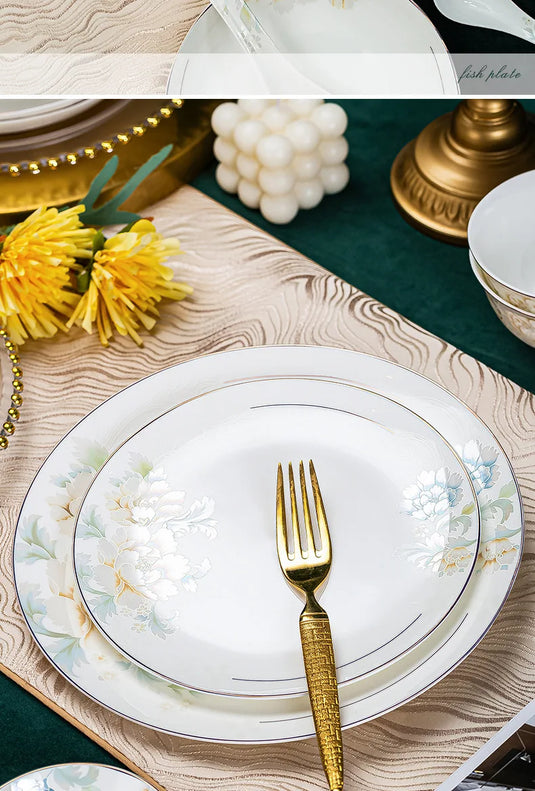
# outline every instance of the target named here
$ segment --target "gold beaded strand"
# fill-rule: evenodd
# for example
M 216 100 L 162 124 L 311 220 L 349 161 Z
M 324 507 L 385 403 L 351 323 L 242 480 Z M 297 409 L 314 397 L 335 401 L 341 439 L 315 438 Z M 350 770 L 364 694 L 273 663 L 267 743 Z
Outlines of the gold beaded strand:
M 23 372 L 20 366 L 20 358 L 16 347 L 9 337 L 8 332 L 4 329 L 0 329 L 0 340 L 3 340 L 11 366 L 11 373 L 13 377 L 12 386 L 11 405 L 8 410 L 6 419 L 3 423 L 0 429 L 0 450 L 6 449 L 9 444 L 9 438 L 15 433 L 15 423 L 20 419 L 20 408 L 23 403 L 23 397 L 21 394 L 24 388 L 22 380 Z
M 77 151 L 71 151 L 56 157 L 44 158 L 38 161 L 26 161 L 18 163 L 0 163 L 0 175 L 3 173 L 15 178 L 19 176 L 26 171 L 34 175 L 39 175 L 43 170 L 48 169 L 54 171 L 63 164 L 76 165 L 81 158 L 93 159 L 101 152 L 112 154 L 118 144 L 125 145 L 134 137 L 142 137 L 149 129 L 158 127 L 160 122 L 170 118 L 176 110 L 182 108 L 184 101 L 180 99 L 171 99 L 169 103 L 161 107 L 158 111 L 147 117 L 140 123 L 113 136 L 113 138 L 102 141 L 94 145 L 82 148 Z

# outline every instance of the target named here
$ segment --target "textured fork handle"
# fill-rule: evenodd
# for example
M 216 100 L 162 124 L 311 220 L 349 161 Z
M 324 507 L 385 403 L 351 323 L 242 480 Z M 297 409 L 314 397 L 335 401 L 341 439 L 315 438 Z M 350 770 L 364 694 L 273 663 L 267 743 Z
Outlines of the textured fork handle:
M 300 629 L 305 668 L 316 733 L 323 765 L 331 791 L 340 791 L 343 786 L 343 771 L 342 742 L 337 682 L 331 631 L 327 613 L 319 608 L 319 612 L 308 613 L 305 609 L 300 617 Z

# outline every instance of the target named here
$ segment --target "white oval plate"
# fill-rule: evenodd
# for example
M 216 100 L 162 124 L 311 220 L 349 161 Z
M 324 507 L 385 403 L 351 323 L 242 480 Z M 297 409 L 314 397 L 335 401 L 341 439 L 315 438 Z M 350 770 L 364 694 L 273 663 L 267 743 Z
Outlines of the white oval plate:
M 232 385 L 192 399 L 150 423 L 118 449 L 93 481 L 80 511 L 74 542 L 75 570 L 84 602 L 97 626 L 120 651 L 138 664 L 178 684 L 215 694 L 273 696 L 307 692 L 298 627 L 299 602 L 284 581 L 277 557 L 274 526 L 275 474 L 277 463 L 313 457 L 326 503 L 333 547 L 331 577 L 321 600 L 331 619 L 339 683 L 344 684 L 386 665 L 421 641 L 446 617 L 466 586 L 479 549 L 479 517 L 476 494 L 459 458 L 434 429 L 409 410 L 373 392 L 337 383 L 289 378 Z
M 459 93 L 457 77 L 450 55 L 431 21 L 412 0 L 383 0 L 379 6 L 374 0 L 346 0 L 343 8 L 322 0 L 254 0 L 254 10 L 265 30 L 282 53 L 289 53 L 288 57 L 273 55 L 248 55 L 244 53 L 216 10 L 211 6 L 201 14 L 184 39 L 168 80 L 167 93 L 173 95 L 234 96 L 269 93 L 298 95 L 307 89 L 306 79 L 322 91 L 335 96 L 385 94 L 455 95 Z M 259 59 L 266 59 L 265 68 Z M 293 67 L 300 71 L 303 81 Z
M 274 699 L 233 698 L 188 691 L 145 672 L 113 649 L 88 618 L 76 588 L 72 558 L 74 521 L 80 502 L 105 459 L 134 433 L 168 409 L 212 389 L 250 379 L 292 376 L 340 381 L 374 390 L 407 406 L 433 425 L 459 452 L 472 476 L 482 514 L 481 545 L 476 567 L 462 596 L 442 625 L 414 649 L 383 670 L 340 688 L 342 727 L 347 728 L 380 715 L 414 698 L 446 675 L 472 651 L 493 623 L 514 582 L 524 541 L 522 505 L 511 465 L 493 434 L 464 404 L 437 384 L 405 368 L 379 358 L 340 349 L 299 346 L 275 346 L 236 350 L 198 358 L 159 372 L 119 392 L 79 422 L 56 447 L 39 470 L 29 490 L 19 516 L 14 545 L 15 582 L 21 607 L 35 640 L 52 663 L 77 688 L 111 710 L 148 727 L 191 738 L 238 743 L 258 743 L 299 739 L 315 735 L 307 695 Z
M 71 764 L 59 764 L 31 771 L 12 780 L 0 787 L 0 791 L 154 791 L 154 786 L 150 785 L 145 781 L 131 773 L 115 767 L 89 763 L 73 763 Z

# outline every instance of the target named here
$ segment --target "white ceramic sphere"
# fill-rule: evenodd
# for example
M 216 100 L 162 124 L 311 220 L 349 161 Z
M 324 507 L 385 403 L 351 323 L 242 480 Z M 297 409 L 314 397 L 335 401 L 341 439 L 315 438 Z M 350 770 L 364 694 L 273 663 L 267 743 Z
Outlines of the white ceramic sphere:
M 259 140 L 256 149 L 256 154 L 261 164 L 265 167 L 276 169 L 277 168 L 283 168 L 288 166 L 292 160 L 294 154 L 293 147 L 290 141 L 282 135 L 273 134 L 266 136 Z
M 294 219 L 298 212 L 299 208 L 297 197 L 292 192 L 285 195 L 274 196 L 263 194 L 260 200 L 260 209 L 263 216 L 269 221 L 275 224 L 285 224 Z
M 238 197 L 244 205 L 252 209 L 258 209 L 260 204 L 262 193 L 258 185 L 245 179 L 240 179 L 238 186 Z
M 236 170 L 222 163 L 217 166 L 215 175 L 217 182 L 222 189 L 233 194 L 237 192 L 238 185 L 240 178 Z
M 348 167 L 344 164 L 339 164 L 332 166 L 328 166 L 321 169 L 320 176 L 324 190 L 326 194 L 334 194 L 343 190 L 347 185 L 349 181 L 350 175 Z
M 329 102 L 315 108 L 311 115 L 311 120 L 317 127 L 324 138 L 333 138 L 343 135 L 346 130 L 348 121 L 347 114 L 341 106 L 335 103 Z
M 285 134 L 290 140 L 296 152 L 302 154 L 310 153 L 314 152 L 320 143 L 321 138 L 317 127 L 310 121 L 306 119 L 297 119 L 288 124 L 285 130 Z
M 263 113 L 261 119 L 263 122 L 272 133 L 276 133 L 283 132 L 294 117 L 294 115 L 288 106 L 282 103 L 277 103 L 267 108 Z
M 323 164 L 327 166 L 337 165 L 345 161 L 348 154 L 349 148 L 346 138 L 341 136 L 334 138 L 325 140 L 320 143 L 319 147 L 319 151 Z
M 324 100 L 320 99 L 291 99 L 287 101 L 289 109 L 295 114 L 293 115 L 303 118 L 308 118 L 315 109 L 316 108 L 324 103 Z
M 306 181 L 299 181 L 295 184 L 294 191 L 301 209 L 311 209 L 316 207 L 320 203 L 324 196 L 324 191 L 322 181 L 318 178 L 317 178 Z
M 315 178 L 318 174 L 322 166 L 321 159 L 318 154 L 301 154 L 294 157 L 292 164 L 293 169 L 295 174 L 299 180 L 309 180 Z
M 294 186 L 295 182 L 295 175 L 290 168 L 273 169 L 263 168 L 259 171 L 258 178 L 258 182 L 260 187 L 263 192 L 269 195 L 283 195 L 290 192 Z
M 212 127 L 217 136 L 221 136 L 226 138 L 230 138 L 234 129 L 237 124 L 244 116 L 243 110 L 234 102 L 225 102 L 216 107 L 211 117 L 211 121 Z
M 246 115 L 252 118 L 259 118 L 265 110 L 272 104 L 274 100 L 250 98 L 243 98 L 238 100 L 238 105 Z
M 231 167 L 234 167 L 237 157 L 238 152 L 236 147 L 228 139 L 221 137 L 217 137 L 214 142 L 213 152 L 218 161 Z
M 259 141 L 268 133 L 267 127 L 258 119 L 246 119 L 239 122 L 234 129 L 233 140 L 240 151 L 249 155 L 253 154 Z
M 259 169 L 260 171 L 260 165 L 257 159 L 253 156 L 249 156 L 240 152 L 236 159 L 236 168 L 240 176 L 248 181 L 253 182 L 257 180 Z

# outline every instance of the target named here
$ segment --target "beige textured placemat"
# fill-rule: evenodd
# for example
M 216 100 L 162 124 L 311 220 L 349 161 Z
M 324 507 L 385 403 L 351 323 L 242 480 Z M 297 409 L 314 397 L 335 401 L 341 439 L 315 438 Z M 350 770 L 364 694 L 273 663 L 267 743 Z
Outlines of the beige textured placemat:
M 180 275 L 196 287 L 194 299 L 164 307 L 161 323 L 141 351 L 123 339 L 104 351 L 93 338 L 80 334 L 23 347 L 23 364 L 27 387 L 23 421 L 8 451 L 0 456 L 0 532 L 2 539 L 0 562 L 0 660 L 9 674 L 132 767 L 169 791 L 310 791 L 326 787 L 314 741 L 253 747 L 206 744 L 155 733 L 116 717 L 84 697 L 59 676 L 35 646 L 20 614 L 12 581 L 11 544 L 18 508 L 40 462 L 70 427 L 106 397 L 143 376 L 201 353 L 261 344 L 302 343 L 339 346 L 376 354 L 413 368 L 440 382 L 468 403 L 491 426 L 512 460 L 522 488 L 527 520 L 527 541 L 519 575 L 509 600 L 484 641 L 459 668 L 420 698 L 377 720 L 344 733 L 347 791 L 431 791 L 535 695 L 534 479 L 535 465 L 535 407 L 534 396 L 373 300 L 191 188 L 187 186 L 151 210 L 161 231 L 178 234 L 187 253 L 178 260 Z
M 0 4 L 0 94 L 14 95 L 51 94 L 147 95 L 164 93 L 169 72 L 184 37 L 198 16 L 208 4 L 207 0 L 151 0 L 150 4 L 143 0 L 52 0 L 42 3 L 32 0 L 6 0 Z

